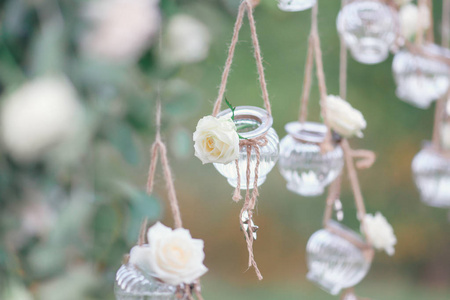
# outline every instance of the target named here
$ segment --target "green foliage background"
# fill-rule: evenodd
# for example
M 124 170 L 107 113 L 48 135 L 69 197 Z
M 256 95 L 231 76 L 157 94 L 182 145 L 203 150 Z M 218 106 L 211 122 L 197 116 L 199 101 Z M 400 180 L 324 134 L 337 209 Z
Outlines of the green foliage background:
M 303 198 L 286 191 L 284 180 L 275 167 L 261 190 L 255 222 L 260 228 L 255 246 L 255 255 L 265 279 L 259 283 L 251 270 L 245 272 L 247 254 L 237 218 L 241 206 L 231 201 L 232 189 L 210 164 L 203 166 L 193 155 L 191 135 L 199 118 L 210 113 L 217 91 L 238 4 L 237 0 L 161 0 L 165 23 L 173 15 L 181 12 L 193 15 L 207 25 L 213 38 L 209 56 L 204 62 L 169 69 L 160 64 L 155 47 L 149 50 L 136 65 L 118 67 L 87 60 L 78 54 L 76 42 L 85 25 L 77 14 L 85 1 L 38 1 L 11 0 L 1 2 L 0 83 L 2 98 L 28 79 L 57 70 L 65 72 L 76 86 L 89 113 L 89 124 L 92 133 L 83 160 L 67 165 L 56 165 L 50 158 L 32 165 L 18 165 L 0 150 L 0 299 L 7 299 L 10 290 L 18 286 L 29 290 L 36 299 L 113 299 L 113 280 L 122 257 L 136 241 L 140 221 L 145 216 L 171 225 L 172 221 L 166 209 L 163 177 L 157 178 L 157 193 L 150 198 L 144 192 L 148 161 L 148 149 L 154 136 L 154 111 L 156 82 L 163 81 L 163 136 L 168 145 L 184 223 L 194 237 L 204 239 L 208 272 L 203 281 L 205 299 L 333 299 L 306 280 L 305 245 L 310 235 L 320 227 L 325 197 Z M 360 178 L 369 212 L 381 211 L 393 225 L 398 238 L 395 257 L 389 257 L 382 253 L 377 254 L 370 273 L 357 289 L 360 294 L 376 299 L 450 299 L 450 240 L 447 211 L 427 207 L 421 203 L 412 181 L 410 163 L 423 141 L 431 137 L 433 110 L 420 110 L 397 100 L 390 59 L 375 66 L 362 65 L 349 58 L 348 75 L 348 101 L 365 115 L 368 125 L 363 139 L 352 140 L 352 146 L 374 150 L 379 157 L 372 169 L 360 172 Z M 310 20 L 310 12 L 284 13 L 277 9 L 275 0 L 262 0 L 255 14 L 273 108 L 274 126 L 280 137 L 284 136 L 284 124 L 297 118 Z M 248 26 L 244 24 L 229 81 L 227 97 L 234 105 L 262 105 Z M 319 24 L 329 93 L 338 95 L 339 41 L 334 24 L 341 1 L 320 1 Z M 25 238 L 17 248 L 10 243 L 20 232 L 21 217 L 19 211 L 25 200 L 39 195 L 49 202 L 57 213 L 55 225 L 46 238 Z M 346 179 L 342 197 L 345 208 L 345 223 L 356 229 L 355 211 Z M 311 120 L 319 120 L 317 81 L 313 81 L 310 111 Z M 52 19 L 59 12 L 64 18 L 64 27 L 56 26 Z M 436 24 L 440 21 L 441 2 L 437 1 L 434 10 Z M 43 19 L 38 12 L 43 6 L 50 13 Z

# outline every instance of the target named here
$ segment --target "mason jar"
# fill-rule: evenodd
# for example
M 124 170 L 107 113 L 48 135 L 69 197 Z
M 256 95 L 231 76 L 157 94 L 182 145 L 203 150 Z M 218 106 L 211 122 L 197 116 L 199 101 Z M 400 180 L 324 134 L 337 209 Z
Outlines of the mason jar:
M 332 182 L 341 173 L 344 163 L 342 147 L 335 143 L 333 150 L 322 154 L 320 145 L 324 141 L 327 130 L 326 126 L 322 124 L 310 122 L 301 123 L 299 122 L 290 122 L 284 127 L 288 134 L 280 141 L 280 156 L 278 165 L 280 172 L 287 182 L 287 188 L 293 192 L 303 196 L 315 196 L 320 195 L 324 192 L 324 188 Z
M 422 149 L 414 158 L 412 162 L 412 170 L 415 183 L 419 191 L 422 201 L 429 206 L 445 208 L 450 208 L 450 156 L 446 156 L 436 151 L 431 147 L 430 143 L 426 143 Z
M 278 159 L 279 153 L 279 139 L 277 134 L 272 127 L 273 119 L 271 115 L 265 110 L 259 107 L 247 106 L 237 106 L 234 112 L 234 119 L 239 135 L 245 139 L 257 139 L 265 136 L 267 143 L 265 146 L 260 147 L 260 162 L 258 170 L 258 187 L 265 182 L 267 174 L 272 170 Z M 237 174 L 235 160 L 227 164 L 214 163 L 215 168 L 226 178 L 231 186 L 237 187 Z M 238 161 L 240 177 L 240 189 L 247 189 L 247 179 L 246 175 L 247 169 L 247 147 L 243 145 L 240 148 L 240 153 Z M 253 188 L 255 175 L 255 169 L 257 160 L 257 156 L 254 147 L 252 147 L 250 161 L 250 181 L 249 189 Z M 217 117 L 225 116 L 232 118 L 232 113 L 230 108 L 219 113 Z
M 359 234 L 331 219 L 328 223 L 327 227 L 316 232 L 311 236 L 307 244 L 307 263 L 309 271 L 306 277 L 311 281 L 317 284 L 323 289 L 332 295 L 336 295 L 343 289 L 355 286 L 365 277 L 370 268 L 374 253 L 373 248 L 368 245 Z
M 359 62 L 366 64 L 375 64 L 383 61 L 388 57 L 390 48 L 396 38 L 396 33 L 398 26 L 397 18 L 390 7 L 379 1 L 373 0 L 367 0 L 363 1 L 354 1 L 344 6 L 339 13 L 337 19 L 337 28 L 339 33 L 344 40 L 354 59 Z
M 122 265 L 116 273 L 116 277 L 114 291 L 116 300 L 175 300 L 186 299 L 186 297 L 177 294 L 177 287 L 162 282 L 140 270 L 130 263 Z
M 283 11 L 292 12 L 294 12 L 306 10 L 311 8 L 315 5 L 317 0 L 278 0 L 278 8 Z
M 408 49 L 404 49 L 395 54 L 392 66 L 395 81 L 397 85 L 396 94 L 398 98 L 419 108 L 427 109 L 433 101 L 443 96 L 447 91 L 449 87 L 449 81 L 450 69 L 448 65 L 432 57 L 439 56 L 450 58 L 450 51 L 434 44 L 428 44 L 420 47 L 421 51 L 416 53 L 412 52 Z

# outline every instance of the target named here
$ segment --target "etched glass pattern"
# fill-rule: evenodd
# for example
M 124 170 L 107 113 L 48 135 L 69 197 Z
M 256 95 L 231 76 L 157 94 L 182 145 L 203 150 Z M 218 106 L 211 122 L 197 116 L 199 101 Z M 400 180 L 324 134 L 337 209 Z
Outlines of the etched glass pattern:
M 325 229 L 321 229 L 313 234 L 310 238 L 307 244 L 307 262 L 309 271 L 306 277 L 311 281 L 317 284 L 324 290 L 333 295 L 337 295 L 342 289 L 352 287 L 360 282 L 366 275 L 370 269 L 371 259 L 366 258 L 363 251 L 348 240 Z M 334 223 L 353 238 L 358 240 L 360 243 L 364 243 L 361 237 L 353 231 L 335 222 Z
M 278 165 L 280 172 L 287 182 L 287 188 L 293 192 L 303 196 L 315 196 L 320 195 L 324 192 L 324 188 L 334 180 L 341 172 L 344 164 L 342 148 L 337 144 L 333 150 L 326 153 L 321 152 L 320 144 L 324 139 L 326 131 L 326 127 L 322 124 L 306 122 L 302 125 L 299 121 L 286 124 L 286 130 L 289 134 L 283 138 L 280 143 L 280 156 Z
M 278 8 L 281 10 L 289 12 L 294 12 L 306 10 L 311 8 L 316 4 L 316 0 L 278 0 Z
M 375 64 L 384 61 L 388 56 L 390 47 L 396 39 L 397 20 L 395 15 L 388 6 L 379 1 L 371 0 L 366 1 L 355 1 L 344 6 L 339 13 L 337 20 L 337 28 L 341 36 L 344 40 L 354 59 L 365 64 Z
M 258 187 L 265 182 L 267 174 L 272 170 L 278 159 L 279 153 L 279 139 L 277 134 L 272 127 L 273 119 L 265 110 L 257 107 L 247 106 L 238 106 L 235 111 L 235 122 L 238 129 L 238 133 L 244 138 L 252 139 L 260 137 L 265 134 L 268 141 L 267 145 L 260 147 L 260 164 L 258 170 Z M 231 186 L 236 187 L 237 181 L 236 163 L 234 161 L 227 164 L 214 163 L 215 168 L 226 178 Z M 247 184 L 246 174 L 247 168 L 247 146 L 241 146 L 239 160 L 238 160 L 240 176 L 240 189 L 247 189 Z M 255 150 L 252 146 L 250 162 L 250 183 L 249 188 L 253 188 L 255 175 L 255 170 L 257 158 Z M 220 113 L 218 117 L 229 115 L 231 119 L 231 110 L 228 109 Z
M 393 62 L 392 69 L 397 86 L 396 93 L 398 98 L 415 106 L 424 109 L 429 107 L 432 102 L 445 94 L 449 86 L 449 80 L 450 68 L 445 64 L 435 59 L 416 53 L 411 53 L 407 48 L 395 54 Z M 430 44 L 422 47 L 423 51 L 431 56 L 436 55 L 443 55 L 450 58 L 449 51 L 434 44 Z
M 117 272 L 114 291 L 115 292 L 116 300 L 179 300 L 176 295 L 177 287 L 163 283 L 137 269 L 134 265 L 128 263 L 121 266 Z
M 450 158 L 442 155 L 435 151 L 427 144 L 414 158 L 412 162 L 412 170 L 415 182 L 421 196 L 422 201 L 429 206 L 446 208 L 450 208 Z

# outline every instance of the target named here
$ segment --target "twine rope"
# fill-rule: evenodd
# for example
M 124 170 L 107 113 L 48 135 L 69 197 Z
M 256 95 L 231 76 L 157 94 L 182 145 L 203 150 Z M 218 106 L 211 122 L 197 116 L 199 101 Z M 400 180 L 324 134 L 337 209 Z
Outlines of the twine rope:
M 251 222 L 254 209 L 256 205 L 257 198 L 259 195 L 258 185 L 260 158 L 260 147 L 267 145 L 268 141 L 265 135 L 252 139 L 240 140 L 240 147 L 246 147 L 247 155 L 246 182 L 246 191 L 244 204 L 239 215 L 240 225 L 243 230 L 249 255 L 248 264 L 249 269 L 252 265 L 259 280 L 263 279 L 261 272 L 260 272 L 254 257 L 253 248 L 253 230 Z M 241 180 L 238 160 L 236 160 L 237 180 L 237 184 L 234 192 L 233 199 L 236 202 L 241 199 L 240 188 L 240 182 Z M 254 150 L 256 158 L 254 173 L 253 191 L 250 195 L 251 160 L 252 150 Z M 248 233 L 244 228 L 243 217 L 245 212 L 247 212 L 248 218 Z
M 239 32 L 242 26 L 245 12 L 247 11 L 247 15 L 249 22 L 254 53 L 262 94 L 265 108 L 271 116 L 271 107 L 264 71 L 263 61 L 256 29 L 255 20 L 254 21 L 253 10 L 254 6 L 257 5 L 257 1 L 243 0 L 240 4 L 236 21 L 234 27 L 233 34 L 226 61 L 219 89 L 219 93 L 214 106 L 212 116 L 216 116 L 219 113 L 226 89 L 228 79 L 232 64 L 236 46 L 239 38 Z
M 346 44 L 344 40 L 341 35 L 339 35 L 340 39 L 340 54 L 339 85 L 340 96 L 342 99 L 346 99 L 347 93 L 347 63 L 348 57 Z M 342 9 L 345 5 L 345 0 L 341 0 L 341 7 Z
M 331 131 L 328 120 L 326 106 L 327 92 L 326 83 L 323 65 L 322 54 L 318 29 L 318 2 L 312 7 L 311 22 L 311 29 L 309 37 L 307 60 L 305 68 L 305 76 L 303 84 L 303 91 L 300 104 L 301 108 L 299 118 L 300 123 L 304 123 L 307 118 L 307 108 L 309 100 L 311 85 L 313 58 L 316 66 L 316 76 L 318 80 L 318 84 L 320 96 L 321 115 L 322 115 L 325 125 L 328 129 L 324 140 L 320 147 L 324 153 L 333 149 Z

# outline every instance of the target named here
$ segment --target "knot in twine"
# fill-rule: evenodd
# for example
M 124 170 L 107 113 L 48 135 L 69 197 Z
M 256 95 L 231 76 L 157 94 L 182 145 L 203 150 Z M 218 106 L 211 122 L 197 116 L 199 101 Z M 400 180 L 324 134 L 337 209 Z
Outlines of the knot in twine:
M 246 147 L 247 155 L 246 182 L 247 187 L 246 190 L 245 201 L 239 216 L 240 224 L 241 228 L 244 229 L 243 216 L 246 211 L 247 212 L 249 221 L 251 222 L 257 198 L 259 194 L 257 182 L 258 183 L 260 159 L 261 154 L 260 151 L 260 147 L 267 146 L 268 140 L 265 135 L 256 138 L 240 140 L 240 147 Z M 243 229 L 249 255 L 248 266 L 249 268 L 253 266 L 259 280 L 262 280 L 263 278 L 257 266 L 257 264 L 254 258 L 253 249 L 253 230 L 252 226 L 248 226 L 248 232 Z M 242 198 L 240 193 L 241 179 L 239 167 L 239 159 L 236 160 L 237 184 L 233 195 L 233 199 L 236 203 Z M 254 174 L 253 190 L 250 196 L 250 185 L 251 167 L 250 165 L 251 161 L 252 149 L 254 149 L 256 156 L 256 160 Z

